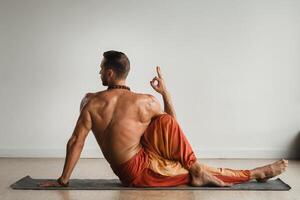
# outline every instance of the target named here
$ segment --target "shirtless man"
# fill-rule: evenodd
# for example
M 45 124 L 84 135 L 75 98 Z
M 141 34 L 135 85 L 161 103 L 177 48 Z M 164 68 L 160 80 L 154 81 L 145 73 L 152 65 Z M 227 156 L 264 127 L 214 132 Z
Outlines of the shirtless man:
M 126 78 L 130 69 L 129 59 L 124 53 L 116 51 L 109 51 L 104 53 L 100 68 L 101 81 L 104 86 L 108 86 L 108 90 L 92 93 L 87 93 L 82 100 L 80 106 L 80 114 L 75 127 L 74 131 L 67 144 L 67 151 L 62 174 L 56 181 L 49 181 L 39 184 L 44 187 L 51 186 L 67 186 L 72 172 L 79 158 L 84 145 L 85 140 L 91 129 L 98 143 L 105 158 L 112 166 L 119 165 L 126 162 L 135 156 L 143 147 L 141 143 L 141 138 L 149 125 L 154 118 L 167 114 L 176 119 L 175 111 L 171 101 L 170 95 L 166 88 L 160 68 L 156 68 L 158 76 L 155 76 L 150 83 L 154 90 L 162 95 L 164 106 L 164 112 L 162 109 L 158 100 L 152 94 L 144 94 L 132 92 L 126 84 Z M 200 186 L 210 184 L 220 186 L 229 186 L 233 184 L 232 182 L 226 182 L 212 174 L 217 168 L 213 168 L 197 161 L 188 170 L 191 176 L 189 185 L 196 186 Z M 265 181 L 270 178 L 281 174 L 286 168 L 288 164 L 287 160 L 281 159 L 269 165 L 263 166 L 248 171 L 249 180 L 255 179 L 259 181 Z M 222 171 L 223 167 L 217 169 Z

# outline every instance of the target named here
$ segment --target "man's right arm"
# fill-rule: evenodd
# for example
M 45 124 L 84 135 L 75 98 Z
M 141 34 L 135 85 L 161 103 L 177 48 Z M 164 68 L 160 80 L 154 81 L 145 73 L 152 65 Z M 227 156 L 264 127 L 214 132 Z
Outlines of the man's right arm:
M 176 120 L 176 115 L 174 107 L 172 103 L 170 93 L 168 91 L 164 91 L 166 92 L 162 93 L 162 95 L 164 103 L 164 111 L 169 114 L 173 116 Z
M 164 104 L 164 111 L 169 114 L 175 118 L 176 118 L 176 115 L 174 107 L 171 100 L 171 96 L 169 92 L 167 90 L 164 81 L 162 73 L 159 66 L 156 67 L 156 68 L 158 76 L 155 76 L 150 83 L 154 90 L 161 94 L 163 98 Z M 157 81 L 158 82 L 156 86 L 155 81 Z

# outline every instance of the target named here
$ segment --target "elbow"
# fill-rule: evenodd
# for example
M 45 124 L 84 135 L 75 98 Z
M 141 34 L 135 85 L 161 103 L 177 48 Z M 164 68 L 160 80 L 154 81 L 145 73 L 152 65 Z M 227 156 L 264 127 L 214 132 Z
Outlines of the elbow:
M 76 148 L 80 148 L 82 149 L 84 145 L 84 142 L 72 137 L 71 137 L 68 142 L 67 145 L 67 149 Z

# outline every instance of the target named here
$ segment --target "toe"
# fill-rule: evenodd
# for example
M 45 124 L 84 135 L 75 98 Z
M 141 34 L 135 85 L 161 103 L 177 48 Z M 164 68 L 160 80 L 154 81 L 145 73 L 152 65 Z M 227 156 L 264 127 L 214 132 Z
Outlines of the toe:
M 284 163 L 283 159 L 279 160 L 278 159 L 275 163 L 274 161 L 274 165 L 279 165 Z
M 282 159 L 281 158 L 280 163 L 284 163 L 285 161 L 286 160 Z

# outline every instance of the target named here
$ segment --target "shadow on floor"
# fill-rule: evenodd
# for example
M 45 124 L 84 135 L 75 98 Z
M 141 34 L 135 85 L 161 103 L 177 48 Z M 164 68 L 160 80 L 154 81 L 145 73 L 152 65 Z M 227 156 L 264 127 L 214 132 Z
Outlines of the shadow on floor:
M 191 200 L 195 200 L 194 191 L 147 191 L 127 190 L 125 191 L 121 190 L 117 191 L 109 191 L 109 195 L 106 191 L 103 195 L 103 199 L 109 199 L 130 200 L 135 200 L 139 199 L 148 200 L 159 200 L 163 199 L 170 200 L 178 199 Z M 61 190 L 59 191 L 58 192 L 60 197 L 64 200 L 70 200 L 75 198 L 79 196 L 76 192 L 67 190 L 63 191 Z M 88 199 L 92 197 L 94 195 L 99 195 L 99 191 L 87 191 L 89 192 L 84 192 L 80 194 L 81 198 L 79 199 Z

